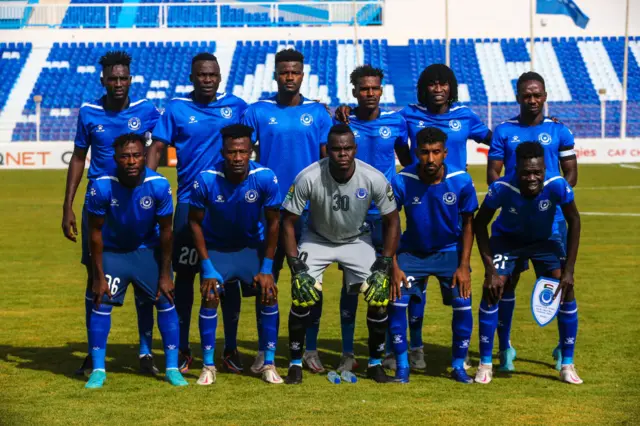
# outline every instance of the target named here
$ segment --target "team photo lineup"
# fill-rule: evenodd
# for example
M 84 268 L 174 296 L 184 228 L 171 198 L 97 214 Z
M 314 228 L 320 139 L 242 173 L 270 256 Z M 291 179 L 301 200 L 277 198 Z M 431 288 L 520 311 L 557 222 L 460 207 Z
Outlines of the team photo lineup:
M 548 342 L 561 382 L 582 385 L 573 360 L 579 322 L 573 277 L 580 240 L 580 214 L 572 193 L 579 175 L 572 131 L 559 118 L 545 116 L 546 86 L 543 74 L 524 71 L 515 84 L 517 104 L 512 117 L 491 131 L 473 110 L 459 102 L 457 77 L 447 65 L 435 63 L 422 70 L 414 94 L 419 102 L 395 111 L 380 107 L 384 84 L 383 70 L 364 64 L 349 74 L 356 106 L 340 105 L 333 113 L 324 103 L 301 94 L 305 59 L 298 50 L 282 49 L 275 56 L 276 95 L 249 105 L 237 96 L 219 91 L 221 72 L 217 57 L 204 51 L 191 58 L 192 93 L 171 99 L 161 112 L 148 100 L 128 97 L 135 65 L 126 51 L 108 51 L 99 61 L 104 96 L 80 107 L 73 153 L 68 166 L 61 228 L 66 238 L 82 245 L 82 264 L 86 267 L 85 318 L 88 354 L 75 374 L 88 376 L 85 388 L 103 388 L 108 376 L 108 340 L 112 321 L 130 286 L 137 315 L 140 372 L 161 377 L 152 354 L 153 330 L 156 319 L 165 356 L 164 379 L 174 386 L 191 385 L 182 374 L 201 367 L 197 385 L 214 385 L 218 369 L 237 374 L 250 372 L 270 384 L 303 384 L 303 367 L 316 374 L 327 373 L 330 382 L 356 382 L 359 366 L 353 346 L 360 293 L 366 306 L 368 356 L 364 377 L 376 383 L 410 383 L 411 373 L 426 369 L 423 333 L 428 278 L 439 284 L 443 304 L 451 307 L 450 378 L 461 384 L 490 384 L 494 371 L 514 372 L 517 353 L 510 339 L 519 275 L 532 267 L 542 292 L 536 302 L 557 322 L 558 340 Z M 339 305 L 326 308 L 340 313 L 341 355 L 338 365 L 327 367 L 319 356 L 323 292 L 340 293 Z M 255 340 L 259 350 L 251 367 L 244 366 L 237 342 L 240 306 L 255 298 Z M 467 140 L 487 146 L 486 194 L 478 194 L 467 168 Z M 178 184 L 175 188 L 157 169 L 168 147 L 176 150 Z M 471 256 L 479 256 L 485 272 L 480 295 L 471 291 Z M 288 336 L 288 364 L 282 377 L 275 365 L 279 335 Z M 472 367 L 468 353 L 473 332 L 479 333 L 479 365 Z M 192 310 L 197 299 L 199 342 L 190 342 Z M 322 280 L 330 264 L 339 264 L 342 283 Z M 215 348 L 219 314 L 223 321 L 224 347 Z M 76 217 L 72 203 L 83 196 L 82 212 Z M 493 366 L 494 342 L 497 333 L 499 361 Z M 291 295 L 291 304 L 278 305 L 282 294 Z M 287 264 L 292 280 L 278 279 Z M 199 343 L 201 359 L 195 359 L 191 346 Z M 471 298 L 481 301 L 475 319 Z M 86 188 L 83 179 L 89 157 Z M 288 319 L 280 324 L 280 312 Z

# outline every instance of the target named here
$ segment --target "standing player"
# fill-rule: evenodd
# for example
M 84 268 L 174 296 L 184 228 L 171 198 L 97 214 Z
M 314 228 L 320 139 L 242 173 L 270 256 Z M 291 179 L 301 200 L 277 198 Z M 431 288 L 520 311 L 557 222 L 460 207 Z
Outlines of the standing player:
M 390 183 L 396 174 L 396 154 L 402 166 L 408 166 L 412 161 L 408 143 L 406 122 L 402 116 L 394 111 L 385 111 L 380 108 L 380 100 L 383 92 L 382 83 L 384 75 L 382 70 L 366 65 L 356 68 L 349 77 L 353 86 L 353 96 L 357 99 L 358 107 L 352 111 L 349 117 L 349 125 L 353 131 L 357 147 L 356 158 L 374 167 L 385 175 Z M 358 300 L 358 294 L 348 294 L 343 273 L 343 285 L 340 302 L 340 311 L 343 353 L 338 368 L 339 372 L 346 370 L 350 371 L 357 367 L 353 350 L 355 323 Z M 367 214 L 366 223 L 371 233 L 373 244 L 378 254 L 383 250 L 382 232 L 382 217 L 378 208 L 374 203 Z M 317 331 L 310 327 L 309 333 Z
M 88 329 L 93 369 L 85 388 L 101 388 L 106 380 L 105 363 L 106 344 L 111 325 L 111 314 L 113 306 L 122 306 L 128 284 L 133 283 L 138 299 L 145 298 L 152 306 L 155 301 L 158 312 L 158 327 L 161 332 L 166 359 L 166 378 L 173 386 L 184 386 L 188 384 L 178 370 L 178 318 L 172 302 L 173 286 L 171 266 L 172 235 L 171 224 L 173 205 L 170 185 L 164 177 L 145 167 L 145 136 L 130 133 L 118 137 L 113 144 L 117 166 L 115 174 L 105 174 L 91 181 L 88 191 L 86 208 L 88 213 L 91 255 L 93 307 Z
M 238 293 L 226 292 L 232 284 L 221 285 L 232 280 L 241 280 L 244 294 L 252 284 L 256 289 L 256 305 L 259 341 L 264 343 L 265 357 L 261 372 L 265 381 L 276 384 L 283 383 L 274 365 L 275 354 L 278 335 L 278 320 L 277 290 L 272 273 L 273 261 L 278 238 L 281 197 L 276 176 L 272 171 L 250 160 L 252 128 L 241 124 L 235 124 L 222 129 L 224 161 L 199 174 L 193 184 L 189 219 L 196 247 L 201 260 L 201 281 L 202 303 L 200 310 L 200 332 L 204 363 L 203 369 L 197 384 L 210 385 L 216 381 L 216 370 L 214 364 L 215 336 L 217 324 L 217 309 L 220 293 L 224 291 L 223 298 L 240 297 Z M 263 212 L 266 218 L 266 242 L 264 228 L 260 219 Z
M 390 303 L 389 311 L 391 340 L 397 363 L 396 382 L 408 383 L 410 369 L 406 336 L 407 324 L 407 308 L 411 298 L 418 298 L 422 304 L 426 293 L 426 285 L 429 276 L 436 276 L 439 282 L 444 304 L 452 307 L 452 376 L 457 382 L 474 383 L 464 370 L 472 329 L 470 259 L 473 243 L 473 215 L 479 206 L 472 180 L 468 173 L 445 165 L 447 135 L 439 129 L 431 127 L 421 130 L 417 135 L 416 155 L 419 163 L 403 169 L 392 181 L 398 209 L 405 209 L 407 227 L 402 236 L 394 270 L 394 279 L 398 285 L 403 284 L 401 299 Z
M 73 153 L 69 163 L 63 207 L 62 229 L 65 237 L 76 243 L 77 223 L 73 208 L 73 202 L 84 171 L 85 162 L 89 149 L 91 149 L 91 159 L 87 177 L 90 183 L 99 176 L 108 173 L 113 173 L 115 169 L 113 142 L 118 136 L 127 133 L 145 134 L 153 129 L 160 115 L 152 103 L 145 99 L 131 101 L 129 94 L 131 79 L 130 69 L 131 57 L 123 51 L 110 51 L 99 59 L 102 70 L 101 83 L 106 91 L 106 95 L 91 103 L 83 103 L 79 112 L 78 121 Z M 151 352 L 153 324 L 153 305 L 142 300 L 136 300 L 140 343 L 139 354 L 141 371 L 155 375 L 158 371 L 154 365 Z M 88 222 L 85 199 L 82 214 L 82 261 L 87 271 L 87 280 L 85 300 L 85 318 L 88 329 L 92 306 L 91 287 L 92 283 L 88 234 Z M 91 371 L 92 367 L 90 356 L 87 356 L 77 374 Z
M 252 104 L 247 110 L 243 118 L 243 123 L 255 129 L 253 140 L 258 162 L 272 170 L 278 178 L 281 194 L 285 194 L 300 171 L 326 155 L 325 147 L 329 130 L 332 124 L 331 118 L 322 104 L 306 98 L 299 93 L 304 76 L 303 70 L 304 58 L 301 53 L 292 49 L 285 49 L 275 55 L 275 77 L 279 92 L 272 97 Z M 317 331 L 310 333 L 307 342 L 308 351 L 305 355 L 305 362 L 313 372 L 325 371 L 317 352 Z M 274 276 L 277 282 L 283 264 L 285 255 L 281 236 L 274 260 Z M 313 328 L 318 329 L 322 306 L 319 302 L 313 309 Z M 261 368 L 265 348 L 261 347 L 251 370 L 257 372 Z M 297 240 L 305 226 L 307 214 L 305 210 L 296 230 Z
M 328 157 L 306 168 L 298 175 L 283 204 L 285 210 L 283 222 L 286 253 L 292 276 L 292 305 L 289 317 L 289 345 L 291 361 L 286 382 L 290 384 L 302 383 L 302 356 L 306 330 L 310 323 L 311 307 L 322 300 L 321 281 L 324 270 L 332 263 L 336 262 L 342 265 L 349 292 L 365 291 L 365 298 L 370 304 L 367 316 L 370 357 L 366 375 L 379 383 L 387 383 L 388 379 L 381 364 L 388 319 L 386 308 L 389 298 L 395 299 L 397 293 L 394 287 L 390 293 L 389 274 L 393 256 L 396 250 L 400 231 L 399 218 L 394 201 L 393 191 L 383 174 L 360 160 L 355 159 L 356 149 L 355 139 L 352 131 L 348 126 L 342 124 L 332 127 L 328 137 Z M 370 234 L 363 229 L 363 224 L 372 201 L 379 207 L 384 229 L 384 246 L 381 257 L 377 258 Z M 308 203 L 310 219 L 307 228 L 303 232 L 298 250 L 295 235 L 295 226 Z
M 186 98 L 174 98 L 170 101 L 156 127 L 153 135 L 154 141 L 147 156 L 148 166 L 155 170 L 161 153 L 167 144 L 175 147 L 177 155 L 178 191 L 178 201 L 174 223 L 175 237 L 173 255 L 173 267 L 176 273 L 176 307 L 180 321 L 180 368 L 183 373 L 188 371 L 192 358 L 189 342 L 190 322 L 194 296 L 193 286 L 198 267 L 198 254 L 194 245 L 188 219 L 190 197 L 192 184 L 200 172 L 210 169 L 221 160 L 222 140 L 220 131 L 223 127 L 239 122 L 246 108 L 246 103 L 238 97 L 224 93 L 217 93 L 221 80 L 220 68 L 215 56 L 209 53 L 200 53 L 192 58 L 190 79 L 194 89 Z M 224 363 L 230 371 L 239 373 L 243 370 L 236 344 L 236 332 L 240 309 L 240 297 L 228 297 L 222 304 L 225 328 L 225 340 Z M 229 293 L 240 290 L 229 287 Z
M 578 325 L 577 307 L 574 295 L 574 270 L 580 238 L 580 219 L 571 187 L 563 177 L 546 173 L 544 147 L 538 142 L 522 142 L 516 149 L 516 172 L 497 180 L 489 186 L 487 196 L 475 218 L 474 225 L 478 246 L 485 269 L 485 279 L 479 313 L 480 355 L 482 359 L 474 381 L 487 385 L 492 379 L 492 355 L 494 335 L 498 324 L 498 304 L 503 295 L 507 281 L 514 272 L 519 272 L 524 262 L 532 261 L 537 277 L 544 276 L 560 280 L 560 284 L 554 298 L 562 291 L 562 297 L 558 315 L 558 324 L 562 359 L 560 377 L 562 381 L 572 384 L 582 384 L 573 364 L 573 357 Z M 567 251 L 560 242 L 553 237 L 555 211 L 559 205 L 568 224 Z M 501 212 L 492 226 L 492 235 L 489 239 L 487 228 L 495 213 L 501 207 Z
M 553 119 L 544 117 L 543 112 L 547 96 L 543 77 L 535 72 L 526 72 L 519 77 L 517 84 L 517 99 L 520 106 L 520 115 L 497 126 L 494 133 L 488 157 L 487 180 L 489 185 L 499 178 L 504 166 L 506 176 L 515 173 L 516 165 L 516 149 L 522 141 L 537 140 L 543 145 L 545 155 L 546 173 L 551 177 L 563 175 L 572 187 L 576 186 L 578 173 L 576 156 L 574 150 L 574 139 L 570 130 L 563 124 Z M 510 337 L 515 301 L 515 289 L 519 279 L 519 272 L 514 272 L 506 284 L 503 296 L 500 301 L 498 315 L 499 319 L 498 333 L 500 352 L 500 362 L 499 371 L 515 371 L 513 362 L 516 357 L 516 350 L 511 346 Z M 554 236 L 565 245 L 566 241 L 566 223 L 559 206 L 556 212 Z M 556 368 L 560 370 L 562 363 L 559 345 L 552 354 L 558 360 Z

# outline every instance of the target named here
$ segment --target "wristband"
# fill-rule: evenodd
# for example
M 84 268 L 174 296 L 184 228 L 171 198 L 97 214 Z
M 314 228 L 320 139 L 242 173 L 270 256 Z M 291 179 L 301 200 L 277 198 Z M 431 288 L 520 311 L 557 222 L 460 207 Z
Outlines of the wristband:
M 264 257 L 260 271 L 260 273 L 265 274 L 272 274 L 273 266 L 273 259 L 268 258 Z
M 216 269 L 214 267 L 210 259 L 204 259 L 201 261 L 202 277 L 202 278 L 207 279 L 219 279 L 220 275 Z

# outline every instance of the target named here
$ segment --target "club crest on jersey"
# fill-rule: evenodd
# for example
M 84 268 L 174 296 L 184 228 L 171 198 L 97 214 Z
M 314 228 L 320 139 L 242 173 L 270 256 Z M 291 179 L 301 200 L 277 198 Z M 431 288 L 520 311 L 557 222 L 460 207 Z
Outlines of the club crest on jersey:
M 544 211 L 548 210 L 551 204 L 550 200 L 547 199 L 539 201 L 539 206 L 538 206 L 540 211 Z
M 443 195 L 443 199 L 444 203 L 448 205 L 452 205 L 456 203 L 457 199 L 457 197 L 455 193 L 451 192 L 448 192 Z
M 361 200 L 367 198 L 368 192 L 365 188 L 358 188 L 355 193 L 356 198 Z
M 222 117 L 226 119 L 227 119 L 231 118 L 233 114 L 232 109 L 228 107 L 225 107 L 220 110 L 220 112 Z
M 145 196 L 140 199 L 140 205 L 144 210 L 149 209 L 153 207 L 154 203 L 153 198 L 150 196 Z
M 188 123 L 190 124 L 195 123 L 199 122 L 198 121 L 195 116 L 191 116 L 189 117 L 189 121 Z
M 455 119 L 449 121 L 449 126 L 452 131 L 456 132 L 461 130 L 462 126 L 460 121 Z
M 300 119 L 301 123 L 306 126 L 310 126 L 313 122 L 313 118 L 310 114 L 306 113 L 300 117 Z
M 249 203 L 253 203 L 257 201 L 259 197 L 259 195 L 257 191 L 253 189 L 249 190 L 245 193 L 245 200 Z
M 128 127 L 129 129 L 134 131 L 140 129 L 141 125 L 141 120 L 137 117 L 133 117 L 128 120 Z
M 547 133 L 541 133 L 538 137 L 539 142 L 544 145 L 549 145 L 552 141 L 552 136 Z
M 387 139 L 391 137 L 391 133 L 392 133 L 390 128 L 386 126 L 384 126 L 379 129 L 379 133 L 380 135 L 383 139 Z

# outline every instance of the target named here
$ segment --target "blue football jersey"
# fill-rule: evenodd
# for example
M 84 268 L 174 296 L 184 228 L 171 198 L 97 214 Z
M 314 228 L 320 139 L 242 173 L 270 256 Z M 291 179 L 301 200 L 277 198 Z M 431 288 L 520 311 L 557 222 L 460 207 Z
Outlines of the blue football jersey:
M 186 97 L 173 98 L 168 104 L 153 132 L 153 138 L 176 148 L 178 183 L 178 203 L 188 203 L 191 192 L 191 185 L 200 172 L 210 169 L 217 163 L 222 160 L 222 137 L 219 131 L 226 126 L 238 123 L 247 106 L 243 100 L 233 95 L 222 93 L 217 95 L 217 99 L 209 104 L 200 104 L 194 101 L 193 92 Z
M 118 136 L 128 133 L 144 134 L 152 131 L 158 120 L 160 114 L 153 104 L 146 99 L 131 102 L 127 108 L 119 112 L 112 112 L 104 109 L 105 96 L 92 103 L 83 103 L 79 111 L 75 141 L 75 146 L 84 149 L 90 149 L 90 165 L 87 178 L 92 179 L 102 175 L 115 173 L 116 165 L 113 158 L 114 154 L 113 143 Z
M 131 251 L 141 248 L 151 248 L 159 245 L 159 227 L 157 218 L 172 215 L 173 209 L 172 194 L 170 184 L 166 178 L 150 169 L 146 168 L 142 177 L 142 183 L 132 189 L 121 185 L 117 177 L 110 175 L 103 175 L 90 182 L 87 194 L 86 208 L 89 214 L 97 216 L 105 216 L 105 221 L 102 231 L 104 247 L 111 250 L 124 251 Z
M 249 173 L 246 179 L 238 185 L 233 184 L 226 179 L 224 173 L 224 162 L 220 162 L 211 169 L 201 172 L 193 182 L 190 202 L 191 206 L 201 209 L 205 209 L 206 213 L 202 226 L 207 247 L 220 250 L 237 250 L 248 247 L 255 248 L 259 246 L 264 239 L 264 227 L 261 219 L 264 207 L 274 207 L 279 208 L 282 201 L 276 176 L 271 170 L 251 161 L 249 165 Z
M 547 175 L 554 176 L 561 176 L 560 157 L 570 155 L 575 155 L 572 149 L 574 145 L 574 137 L 570 130 L 562 123 L 556 123 L 547 117 L 539 124 L 535 126 L 520 125 L 519 116 L 499 124 L 493 133 L 491 145 L 488 156 L 489 159 L 503 161 L 506 176 L 516 171 L 516 148 L 520 143 L 528 141 L 539 141 L 544 148 L 546 171 Z
M 287 107 L 277 104 L 277 94 L 268 99 L 259 101 L 251 105 L 247 110 L 243 118 L 243 123 L 254 128 L 253 139 L 254 143 L 259 141 L 260 163 L 269 168 L 278 176 L 281 194 L 286 194 L 299 172 L 320 159 L 320 147 L 326 144 L 328 134 L 332 124 L 332 120 L 329 114 L 321 103 L 303 98 L 300 105 Z
M 560 176 L 546 175 L 542 191 L 534 198 L 525 198 L 520 193 L 516 176 L 512 175 L 497 180 L 489 186 L 487 195 L 483 204 L 492 209 L 502 209 L 499 215 L 492 225 L 492 236 L 501 236 L 513 238 L 524 243 L 528 243 L 546 240 L 550 238 L 553 232 L 555 212 L 557 207 L 570 203 L 574 200 L 573 190 L 566 180 Z
M 417 141 L 417 134 L 426 127 L 435 127 L 447 134 L 448 138 L 446 145 L 448 152 L 445 163 L 455 169 L 465 170 L 467 166 L 467 140 L 471 139 L 477 142 L 484 140 L 489 132 L 488 128 L 470 108 L 456 103 L 444 114 L 434 114 L 428 111 L 426 106 L 419 104 L 411 104 L 400 111 L 407 121 L 408 131 L 412 147 L 411 151 L 414 162 L 418 162 L 414 151 Z
M 479 208 L 475 189 L 470 175 L 464 171 L 447 167 L 445 171 L 445 177 L 440 183 L 433 185 L 427 185 L 420 180 L 417 170 L 417 165 L 411 165 L 395 176 L 392 183 L 398 210 L 404 209 L 406 217 L 406 228 L 401 237 L 400 246 L 400 251 L 405 251 L 421 253 L 430 253 L 457 250 L 462 231 L 460 215 L 464 213 L 472 214 Z

